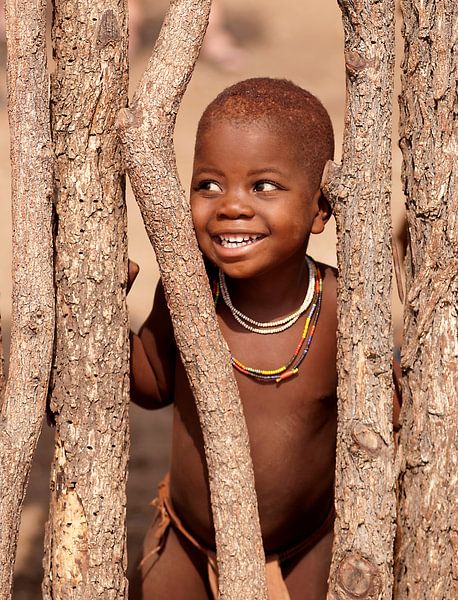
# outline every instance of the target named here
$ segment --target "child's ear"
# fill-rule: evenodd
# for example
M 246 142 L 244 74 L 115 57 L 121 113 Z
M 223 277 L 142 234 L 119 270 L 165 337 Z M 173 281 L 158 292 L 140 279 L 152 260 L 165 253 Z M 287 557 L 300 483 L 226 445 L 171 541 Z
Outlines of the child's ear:
M 316 208 L 316 213 L 312 224 L 311 233 L 316 234 L 322 233 L 324 229 L 326 224 L 330 217 L 332 213 L 332 209 L 329 203 L 319 188 L 315 194 L 313 200 L 313 204 Z

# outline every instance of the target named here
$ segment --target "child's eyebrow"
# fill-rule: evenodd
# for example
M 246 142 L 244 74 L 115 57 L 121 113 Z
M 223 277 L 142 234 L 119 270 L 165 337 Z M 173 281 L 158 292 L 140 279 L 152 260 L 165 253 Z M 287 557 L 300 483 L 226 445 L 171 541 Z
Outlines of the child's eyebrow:
M 257 175 L 268 172 L 271 173 L 275 173 L 279 175 L 285 175 L 282 171 L 275 167 L 263 167 L 263 168 L 251 170 L 247 173 L 250 176 Z
M 199 176 L 203 173 L 210 173 L 215 174 L 221 176 L 225 175 L 222 171 L 214 167 L 208 166 L 204 166 L 196 169 L 193 173 L 193 177 Z

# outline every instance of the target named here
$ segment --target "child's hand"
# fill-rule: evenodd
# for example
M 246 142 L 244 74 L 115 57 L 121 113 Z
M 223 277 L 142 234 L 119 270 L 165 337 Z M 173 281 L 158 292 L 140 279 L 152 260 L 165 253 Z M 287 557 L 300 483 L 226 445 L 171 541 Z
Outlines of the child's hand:
M 129 259 L 128 260 L 128 276 L 126 293 L 128 294 L 139 272 L 139 265 L 133 261 Z

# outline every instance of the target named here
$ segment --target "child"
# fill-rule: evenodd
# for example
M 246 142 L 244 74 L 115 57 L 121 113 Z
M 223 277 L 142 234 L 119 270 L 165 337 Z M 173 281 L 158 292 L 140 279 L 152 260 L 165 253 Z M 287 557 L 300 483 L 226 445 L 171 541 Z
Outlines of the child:
M 191 190 L 192 215 L 199 246 L 209 264 L 219 325 L 229 346 L 249 432 L 262 531 L 268 568 L 269 599 L 325 599 L 331 555 L 336 426 L 336 274 L 333 268 L 316 262 L 306 255 L 309 235 L 322 233 L 331 211 L 319 188 L 325 162 L 333 157 L 333 133 L 328 113 L 314 96 L 288 81 L 259 78 L 238 83 L 221 93 L 205 110 L 198 127 Z M 143 407 L 154 409 L 174 402 L 174 424 L 170 475 L 160 486 L 156 518 L 145 539 L 144 556 L 130 597 L 146 600 L 200 600 L 216 597 L 215 546 L 203 445 L 196 409 L 175 344 L 163 290 L 159 283 L 151 313 L 138 334 L 132 338 L 132 399 Z

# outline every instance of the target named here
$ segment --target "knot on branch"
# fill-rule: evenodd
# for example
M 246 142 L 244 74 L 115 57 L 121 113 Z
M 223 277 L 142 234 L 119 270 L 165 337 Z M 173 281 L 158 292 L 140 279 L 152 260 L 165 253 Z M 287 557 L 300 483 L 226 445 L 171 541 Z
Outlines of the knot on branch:
M 372 66 L 372 62 L 368 60 L 357 51 L 347 51 L 345 54 L 345 62 L 347 75 L 351 78 L 355 78 L 363 71 L 368 67 Z
M 116 17 L 111 9 L 105 11 L 102 16 L 100 24 L 97 38 L 97 42 L 103 47 L 107 46 L 110 43 L 119 41 L 121 37 L 120 31 Z
M 380 587 L 378 571 L 374 564 L 357 553 L 350 553 L 341 561 L 338 570 L 338 582 L 341 588 L 348 594 L 350 598 L 361 599 L 376 597 Z
M 134 110 L 131 108 L 123 108 L 119 110 L 117 117 L 115 125 L 119 132 L 122 132 L 130 128 L 135 128 L 139 127 L 142 123 L 142 115 L 139 109 Z
M 328 160 L 325 165 L 322 176 L 320 187 L 323 194 L 328 201 L 334 211 L 334 209 L 338 198 L 341 198 L 341 166 L 331 160 Z
M 357 423 L 354 427 L 351 434 L 353 439 L 356 443 L 356 447 L 354 450 L 358 451 L 360 449 L 364 450 L 370 456 L 374 457 L 380 454 L 380 452 L 383 446 L 383 441 L 380 435 L 362 423 Z

